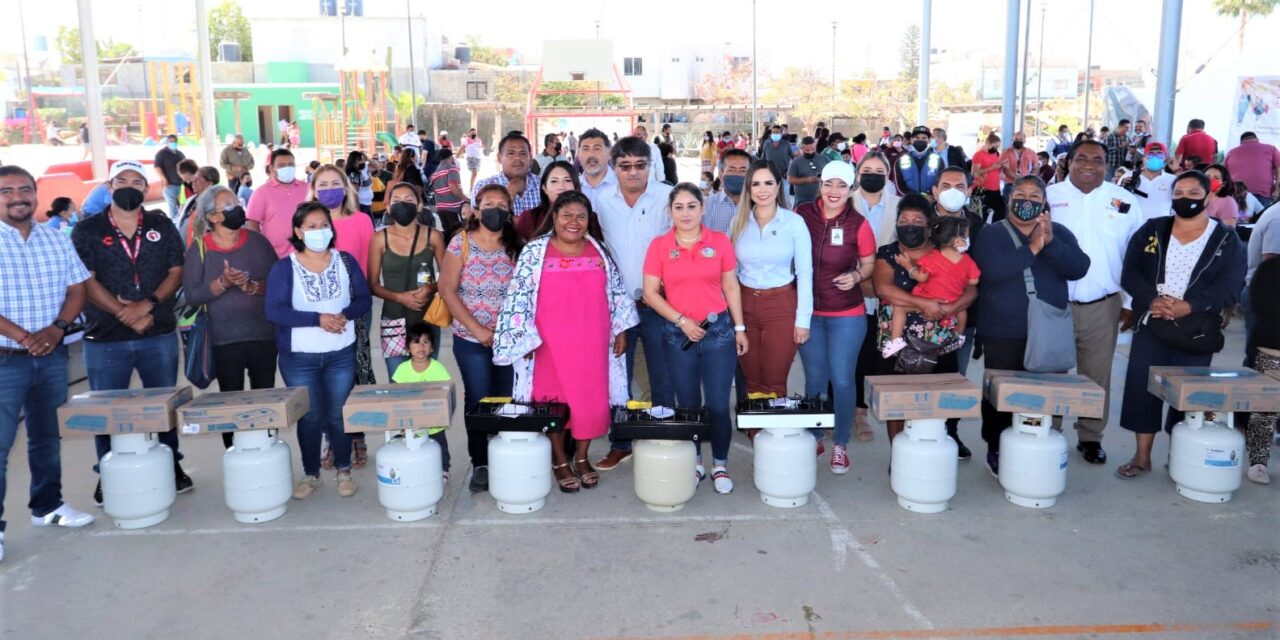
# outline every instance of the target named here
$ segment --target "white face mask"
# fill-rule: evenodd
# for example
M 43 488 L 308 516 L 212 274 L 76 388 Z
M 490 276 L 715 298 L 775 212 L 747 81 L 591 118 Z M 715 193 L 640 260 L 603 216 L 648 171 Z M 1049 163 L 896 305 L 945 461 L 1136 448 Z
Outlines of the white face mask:
M 958 189 L 952 188 L 941 192 L 938 197 L 938 202 L 946 211 L 954 213 L 962 209 L 968 200 L 968 196 L 962 191 Z
M 291 183 L 295 180 L 296 174 L 296 167 L 290 166 L 278 167 L 275 172 L 277 180 L 282 183 Z
M 331 228 L 326 227 L 321 229 L 313 229 L 304 231 L 303 240 L 306 247 L 312 251 L 321 252 L 328 249 L 333 238 L 333 232 Z
M 962 254 L 967 252 L 971 246 L 968 238 L 962 239 L 962 243 L 955 247 L 956 250 Z
M 705 190 L 707 189 L 709 185 L 707 181 L 703 180 L 698 183 L 700 184 L 699 185 L 700 189 Z

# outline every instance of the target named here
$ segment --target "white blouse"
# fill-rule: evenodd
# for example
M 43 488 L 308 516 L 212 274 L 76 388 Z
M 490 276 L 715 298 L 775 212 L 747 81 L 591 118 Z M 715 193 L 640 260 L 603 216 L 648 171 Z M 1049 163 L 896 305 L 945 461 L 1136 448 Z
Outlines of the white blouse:
M 1218 222 L 1211 218 L 1203 233 L 1196 239 L 1184 245 L 1176 237 L 1171 235 L 1164 266 L 1164 282 L 1157 285 L 1157 293 L 1181 300 L 1185 295 L 1195 266 L 1202 254 L 1212 233 Z
M 312 272 L 302 265 L 295 254 L 290 255 L 293 272 L 292 306 L 295 310 L 334 314 L 341 313 L 351 302 L 350 277 L 339 252 L 331 249 L 329 266 L 321 273 Z M 327 353 L 341 350 L 355 342 L 354 320 L 349 318 L 342 334 L 333 334 L 319 327 L 296 327 L 291 330 L 291 347 L 293 352 L 308 353 Z

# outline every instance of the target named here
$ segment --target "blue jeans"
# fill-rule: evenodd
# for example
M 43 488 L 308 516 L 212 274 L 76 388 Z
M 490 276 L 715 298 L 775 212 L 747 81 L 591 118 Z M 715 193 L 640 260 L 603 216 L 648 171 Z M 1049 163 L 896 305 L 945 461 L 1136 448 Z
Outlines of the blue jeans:
M 506 397 L 512 394 L 514 373 L 511 366 L 499 366 L 494 364 L 492 348 L 455 336 L 453 343 L 453 352 L 461 374 L 464 390 L 464 413 L 473 413 L 478 407 L 481 399 L 489 396 Z M 483 434 L 468 432 L 468 451 L 473 467 L 487 466 L 488 439 Z
M 166 202 L 171 220 L 176 220 L 179 213 L 179 206 L 178 199 L 181 189 L 181 185 L 168 185 L 163 188 L 163 195 Z
M 351 465 L 351 437 L 344 431 L 342 409 L 355 383 L 355 344 L 337 351 L 321 353 L 280 352 L 279 369 L 286 385 L 292 387 L 307 387 L 311 408 L 298 423 L 297 434 L 304 475 L 318 476 L 320 472 L 322 435 L 327 437 L 336 467 L 339 471 L 349 470 Z
M 856 385 L 855 378 L 858 358 L 867 329 L 867 316 L 839 317 L 814 316 L 811 323 L 809 340 L 799 347 L 799 351 L 805 375 L 805 396 L 826 396 L 829 382 L 834 394 L 835 424 L 833 432 L 833 443 L 847 447 L 851 437 L 856 404 Z M 821 430 L 814 435 L 821 438 Z
M 21 411 L 25 408 L 28 463 L 31 474 L 29 507 L 33 516 L 42 517 L 62 506 L 61 480 L 60 441 L 56 408 L 66 402 L 68 377 L 67 348 L 59 345 L 49 356 L 0 355 L 0 533 L 4 532 L 3 505 L 6 489 L 7 459 L 15 440 Z
M 730 394 L 737 363 L 735 335 L 729 313 L 722 313 L 717 321 L 708 328 L 704 337 L 687 350 L 681 348 L 686 339 L 684 332 L 673 323 L 665 322 L 662 331 L 665 359 L 664 366 L 668 366 L 674 383 L 677 406 L 684 408 L 706 408 L 712 428 L 712 455 L 716 464 L 723 464 L 727 461 L 732 435 L 732 426 L 730 418 Z
M 84 341 L 84 357 L 90 390 L 121 390 L 129 388 L 133 374 L 136 369 L 144 388 L 172 387 L 176 385 L 179 358 L 177 334 L 169 334 L 118 342 L 100 342 Z M 182 459 L 179 449 L 178 433 L 176 429 L 159 434 L 159 441 L 172 449 L 175 463 Z M 100 435 L 94 437 L 98 460 L 110 451 L 110 436 Z
M 627 330 L 626 360 L 628 389 L 632 380 L 637 343 L 643 342 L 644 353 L 649 380 L 652 405 L 657 406 L 675 407 L 676 401 L 676 394 L 668 353 L 664 345 L 665 339 L 665 326 L 673 326 L 646 305 L 638 305 L 640 324 Z M 631 440 L 615 440 L 611 431 L 609 435 L 612 450 L 623 451 L 630 451 L 632 447 Z

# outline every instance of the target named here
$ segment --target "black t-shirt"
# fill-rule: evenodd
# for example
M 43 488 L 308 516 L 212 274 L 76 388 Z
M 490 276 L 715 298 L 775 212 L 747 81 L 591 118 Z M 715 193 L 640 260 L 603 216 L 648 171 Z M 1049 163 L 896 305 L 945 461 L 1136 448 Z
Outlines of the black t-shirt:
M 119 233 L 113 225 L 108 212 L 82 220 L 73 230 L 72 241 L 80 258 L 96 280 L 112 294 L 128 300 L 139 300 L 153 294 L 172 268 L 182 266 L 184 262 L 184 245 L 178 230 L 165 214 L 154 211 L 146 211 L 135 237 L 139 237 L 136 267 L 127 254 Z M 154 324 L 141 335 L 118 321 L 114 315 L 99 308 L 90 301 L 85 305 L 86 327 L 85 340 L 104 342 L 124 341 L 167 334 L 176 329 L 175 296 L 171 295 L 153 309 Z M 127 239 L 130 252 L 135 245 L 135 238 Z
M 157 153 L 154 159 L 154 165 L 157 171 L 162 172 L 168 185 L 181 185 L 182 181 L 177 170 L 177 165 L 186 158 L 182 152 L 171 150 L 166 146 Z
M 1253 324 L 1252 342 L 1254 347 L 1262 347 L 1272 349 L 1280 349 L 1280 296 L 1273 295 L 1275 291 L 1280 290 L 1280 258 L 1272 258 L 1262 262 L 1257 268 L 1250 283 L 1250 301 L 1258 318 Z

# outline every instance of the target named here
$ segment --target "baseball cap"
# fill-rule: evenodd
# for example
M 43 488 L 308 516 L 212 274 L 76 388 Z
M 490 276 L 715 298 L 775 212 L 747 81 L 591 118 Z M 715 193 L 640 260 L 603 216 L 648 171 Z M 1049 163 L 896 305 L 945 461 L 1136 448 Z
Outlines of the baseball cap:
M 1153 141 L 1148 143 L 1144 149 L 1144 154 L 1151 154 L 1154 150 L 1167 155 L 1167 147 L 1162 143 L 1157 141 Z
M 448 134 L 449 133 L 445 130 L 441 130 L 440 133 L 441 136 L 447 136 Z
M 932 137 L 932 131 L 929 127 L 922 125 L 914 127 L 911 133 L 912 136 L 923 134 L 929 137 Z
M 831 179 L 838 179 L 843 181 L 846 185 L 851 187 L 855 185 L 854 176 L 854 169 L 851 164 L 841 161 L 833 161 L 826 164 L 823 169 L 821 175 L 821 181 L 824 182 Z
M 140 162 L 133 160 L 120 160 L 113 164 L 108 177 L 108 182 L 112 181 L 121 174 L 127 171 L 132 171 L 136 173 L 146 181 L 147 179 L 147 174 L 143 166 Z

